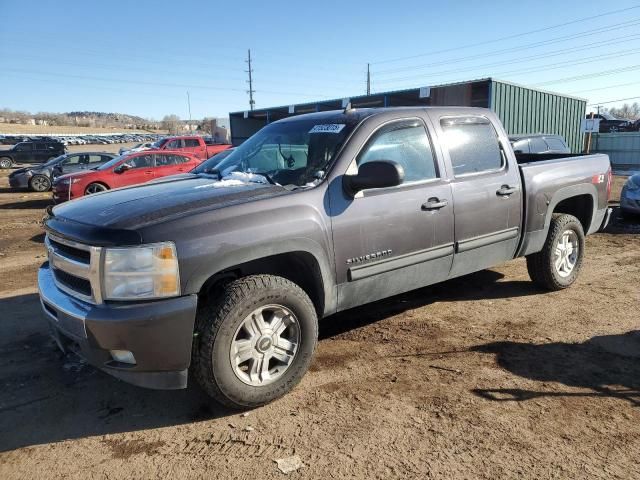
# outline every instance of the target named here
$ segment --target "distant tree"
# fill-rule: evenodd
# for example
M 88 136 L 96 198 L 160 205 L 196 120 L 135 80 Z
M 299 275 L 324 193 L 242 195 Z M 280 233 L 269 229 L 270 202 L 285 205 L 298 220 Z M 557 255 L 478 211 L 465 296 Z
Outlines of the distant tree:
M 626 103 L 620 108 L 613 108 L 609 109 L 609 113 L 619 118 L 629 119 L 634 120 L 640 118 L 640 103 L 636 102 L 630 105 Z
M 177 115 L 171 114 L 173 115 L 168 115 L 164 116 L 161 122 L 161 128 L 168 131 L 170 135 L 171 134 L 175 134 L 179 132 L 180 127 L 181 123 L 180 119 Z

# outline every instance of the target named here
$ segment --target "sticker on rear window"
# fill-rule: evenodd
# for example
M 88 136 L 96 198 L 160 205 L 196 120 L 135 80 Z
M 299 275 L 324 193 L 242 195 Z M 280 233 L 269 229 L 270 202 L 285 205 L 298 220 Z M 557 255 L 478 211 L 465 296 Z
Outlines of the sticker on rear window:
M 345 126 L 345 124 L 322 124 L 320 125 L 316 125 L 308 132 L 311 133 L 340 133 Z

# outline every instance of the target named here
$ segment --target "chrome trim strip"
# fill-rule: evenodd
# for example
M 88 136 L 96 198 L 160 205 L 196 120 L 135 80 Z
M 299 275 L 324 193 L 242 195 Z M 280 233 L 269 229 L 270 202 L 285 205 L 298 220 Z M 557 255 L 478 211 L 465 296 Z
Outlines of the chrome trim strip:
M 456 249 L 456 253 L 460 253 L 479 248 L 517 237 L 519 232 L 519 227 L 513 227 L 511 228 L 474 237 L 457 242 Z
M 55 268 L 63 271 L 80 278 L 88 278 L 89 274 L 89 265 L 85 263 L 73 260 L 63 255 L 53 248 L 49 258 L 51 265 Z
M 48 253 L 49 262 L 52 269 L 59 270 L 75 276 L 89 281 L 91 287 L 92 295 L 90 296 L 85 295 L 65 285 L 58 281 L 52 271 L 53 280 L 58 289 L 83 301 L 95 304 L 103 304 L 103 298 L 101 282 L 102 247 L 95 247 L 64 239 L 55 235 L 47 233 L 45 239 L 45 243 Z M 56 249 L 49 239 L 55 242 L 90 253 L 90 258 L 89 263 L 84 263 L 68 257 L 62 252 Z
M 52 269 L 45 264 L 38 271 L 38 288 L 41 302 L 44 313 L 57 324 L 61 324 L 60 319 L 52 315 L 44 306 L 45 302 L 51 308 L 66 316 L 71 317 L 82 323 L 82 328 L 86 339 L 86 326 L 85 321 L 91 306 L 80 302 L 71 297 L 64 294 L 59 288 L 55 281 Z
M 454 254 L 454 243 L 408 253 L 395 257 L 388 257 L 376 262 L 349 268 L 348 273 L 348 281 L 355 281 L 375 275 L 438 259 Z

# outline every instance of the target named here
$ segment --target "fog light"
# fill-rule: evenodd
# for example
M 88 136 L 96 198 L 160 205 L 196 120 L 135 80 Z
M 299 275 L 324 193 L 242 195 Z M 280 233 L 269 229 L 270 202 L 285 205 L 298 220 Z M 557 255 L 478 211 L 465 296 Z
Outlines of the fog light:
M 135 365 L 136 361 L 134 356 L 132 352 L 124 350 L 110 350 L 111 357 L 118 362 L 130 364 Z

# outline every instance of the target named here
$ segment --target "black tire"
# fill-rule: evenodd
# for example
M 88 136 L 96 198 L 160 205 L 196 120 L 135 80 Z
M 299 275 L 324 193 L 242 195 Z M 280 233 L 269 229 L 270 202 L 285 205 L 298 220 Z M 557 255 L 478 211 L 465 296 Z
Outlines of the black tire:
M 36 192 L 45 192 L 51 190 L 51 180 L 47 176 L 43 175 L 34 175 L 29 181 L 29 188 Z
M 318 339 L 318 321 L 314 306 L 308 296 L 299 286 L 284 278 L 270 275 L 253 275 L 230 282 L 223 287 L 217 297 L 204 302 L 199 306 L 196 322 L 196 334 L 192 356 L 192 371 L 201 387 L 214 399 L 225 406 L 238 409 L 251 408 L 263 405 L 285 395 L 297 385 L 309 368 Z M 244 383 L 234 371 L 230 358 L 232 343 L 240 326 L 255 309 L 270 304 L 282 305 L 291 311 L 296 317 L 300 341 L 292 362 L 274 382 L 261 386 L 254 386 Z
M 548 290 L 560 290 L 571 286 L 578 277 L 584 256 L 585 237 L 581 223 L 576 217 L 566 214 L 553 214 L 550 225 L 548 235 L 543 248 L 540 252 L 530 255 L 526 257 L 527 267 L 530 278 L 538 285 Z M 556 265 L 556 248 L 566 232 L 573 232 L 571 236 L 575 235 L 577 246 L 577 252 L 574 265 L 570 272 L 560 272 Z
M 11 158 L 7 157 L 1 157 L 0 160 L 0 169 L 8 169 L 12 167 L 13 166 L 13 162 Z
M 101 183 L 95 182 L 88 185 L 85 190 L 85 195 L 89 195 L 109 190 L 109 188 L 105 185 Z

